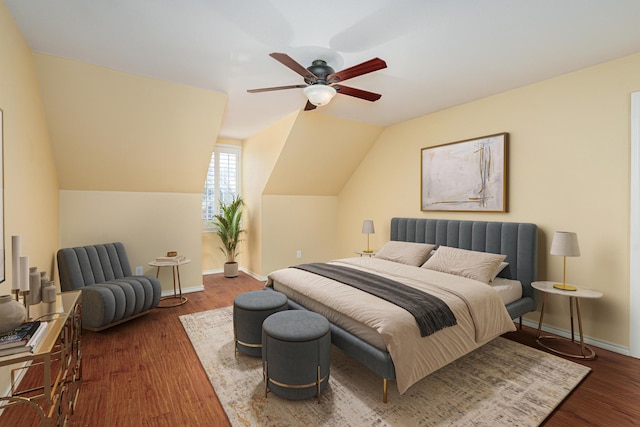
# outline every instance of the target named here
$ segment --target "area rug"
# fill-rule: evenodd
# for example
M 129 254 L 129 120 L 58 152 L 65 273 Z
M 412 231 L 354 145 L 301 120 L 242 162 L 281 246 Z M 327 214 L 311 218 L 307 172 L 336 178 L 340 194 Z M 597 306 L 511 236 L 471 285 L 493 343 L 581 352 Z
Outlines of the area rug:
M 498 338 L 430 375 L 413 386 L 403 395 L 398 394 L 394 381 L 389 381 L 388 404 L 382 403 L 382 379 L 332 345 L 330 380 L 318 403 L 316 399 L 297 401 L 285 400 L 271 393 L 265 399 L 261 359 L 239 354 L 234 357 L 232 321 L 232 307 L 181 316 L 181 321 L 228 417 L 233 426 L 503 426 L 535 426 L 540 424 L 582 380 L 589 372 L 589 368 L 503 338 Z

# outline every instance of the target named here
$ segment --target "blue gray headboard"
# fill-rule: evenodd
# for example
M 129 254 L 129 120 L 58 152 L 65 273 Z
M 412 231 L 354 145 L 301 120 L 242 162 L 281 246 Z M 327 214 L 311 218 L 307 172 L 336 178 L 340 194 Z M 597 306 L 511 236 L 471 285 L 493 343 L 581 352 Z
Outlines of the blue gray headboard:
M 391 218 L 391 240 L 435 244 L 477 251 L 503 254 L 507 256 L 505 260 L 509 265 L 499 276 L 519 280 L 523 286 L 523 299 L 506 306 L 513 319 L 527 312 L 536 310 L 535 299 L 535 291 L 531 286 L 531 282 L 535 281 L 537 276 L 537 254 L 538 250 L 537 225 L 529 223 L 492 222 L 417 218 Z

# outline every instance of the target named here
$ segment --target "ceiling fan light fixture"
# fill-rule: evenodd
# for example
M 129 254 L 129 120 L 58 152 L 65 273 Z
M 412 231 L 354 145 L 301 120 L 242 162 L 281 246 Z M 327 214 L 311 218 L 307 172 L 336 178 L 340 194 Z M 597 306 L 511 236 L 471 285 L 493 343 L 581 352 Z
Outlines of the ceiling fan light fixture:
M 332 86 L 321 84 L 314 84 L 306 87 L 303 91 L 305 95 L 308 99 L 310 103 L 316 106 L 323 106 L 329 103 L 336 94 L 336 90 Z

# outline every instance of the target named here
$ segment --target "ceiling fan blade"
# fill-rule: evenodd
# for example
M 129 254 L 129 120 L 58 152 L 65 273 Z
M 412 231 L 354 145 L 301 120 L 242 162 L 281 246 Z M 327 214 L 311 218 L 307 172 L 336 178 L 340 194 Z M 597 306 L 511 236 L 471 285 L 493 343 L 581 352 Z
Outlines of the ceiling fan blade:
M 283 90 L 286 89 L 303 88 L 307 87 L 307 85 L 301 84 L 297 85 L 292 85 L 266 88 L 250 89 L 246 91 L 250 93 L 255 93 L 271 91 Z
M 327 81 L 332 82 L 338 81 L 342 81 L 375 71 L 386 68 L 387 66 L 386 62 L 379 58 L 373 58 L 373 59 L 351 67 L 345 69 L 332 74 L 327 77 Z
M 341 85 L 336 85 L 332 86 L 337 90 L 337 93 L 354 97 L 370 101 L 376 101 L 381 98 L 381 94 L 370 92 L 363 90 L 345 86 Z
M 305 106 L 304 111 L 306 111 L 313 110 L 317 108 L 316 105 L 313 104 L 309 101 L 308 100 Z
M 318 77 L 286 54 L 274 52 L 268 55 L 273 58 L 292 70 L 305 78 L 313 82 L 317 81 Z

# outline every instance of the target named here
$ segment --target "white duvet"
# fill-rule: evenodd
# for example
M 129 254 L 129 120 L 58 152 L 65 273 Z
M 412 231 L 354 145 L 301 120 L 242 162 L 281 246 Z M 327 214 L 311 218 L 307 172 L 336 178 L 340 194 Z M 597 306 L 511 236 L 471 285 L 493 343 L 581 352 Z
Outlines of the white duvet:
M 328 308 L 321 313 L 331 321 L 340 324 L 337 312 L 376 331 L 384 341 L 395 365 L 397 387 L 401 394 L 416 382 L 445 365 L 477 348 L 496 337 L 515 328 L 498 293 L 489 286 L 479 281 L 402 264 L 373 257 L 360 257 L 336 260 L 331 263 L 374 273 L 422 290 L 440 298 L 452 309 L 458 324 L 444 329 L 426 337 L 421 337 L 416 321 L 409 312 L 393 304 L 350 286 L 295 268 L 281 269 L 270 274 L 267 284 L 282 292 L 295 301 L 296 295 L 316 301 Z

